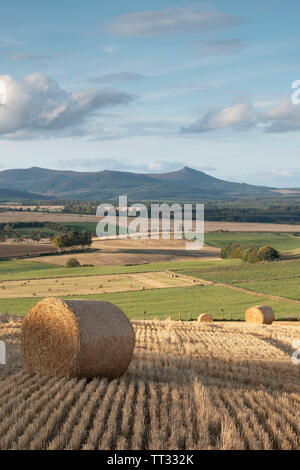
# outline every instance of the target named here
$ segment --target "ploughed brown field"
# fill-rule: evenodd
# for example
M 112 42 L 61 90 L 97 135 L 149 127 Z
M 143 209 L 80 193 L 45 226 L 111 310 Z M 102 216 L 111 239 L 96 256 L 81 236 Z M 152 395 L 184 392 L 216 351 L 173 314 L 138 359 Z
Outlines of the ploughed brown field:
M 29 244 L 21 243 L 19 244 L 0 244 L 0 258 L 24 256 L 25 255 L 37 255 L 43 253 L 56 253 L 57 251 L 52 244 Z
M 62 379 L 27 375 L 22 370 L 19 348 L 21 320 L 5 321 L 0 322 L 0 340 L 5 341 L 7 348 L 7 365 L 0 366 L 0 449 L 213 449 L 300 449 L 300 367 L 291 363 L 292 342 L 300 337 L 300 327 L 282 323 L 265 326 L 237 323 L 200 324 L 196 322 L 148 321 L 133 321 L 137 342 L 133 360 L 126 374 L 119 379 L 111 380 L 96 378 L 92 380 Z
M 1 205 L 0 203 L 0 208 L 15 209 L 30 210 L 34 211 L 35 210 L 37 206 L 30 205 L 24 206 L 25 205 L 20 205 L 17 203 L 2 203 Z M 40 205 L 38 210 L 57 211 L 61 211 L 63 210 L 65 206 L 61 205 L 52 205 L 54 206 L 48 205 Z

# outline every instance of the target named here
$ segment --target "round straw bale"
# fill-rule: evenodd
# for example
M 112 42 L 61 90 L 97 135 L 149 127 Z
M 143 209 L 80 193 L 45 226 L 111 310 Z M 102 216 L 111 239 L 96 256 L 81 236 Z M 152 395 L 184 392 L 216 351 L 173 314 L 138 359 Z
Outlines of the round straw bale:
M 198 318 L 198 322 L 213 322 L 213 317 L 209 314 L 201 314 Z
M 267 324 L 272 324 L 274 320 L 274 313 L 271 307 L 265 306 L 256 306 L 248 309 L 247 310 L 245 314 L 245 321 L 250 323 Z
M 135 343 L 135 334 L 131 323 L 122 311 L 116 306 L 110 303 L 101 301 L 69 300 L 62 300 L 55 298 L 46 298 L 36 304 L 27 314 L 22 325 L 21 348 L 24 367 L 27 372 L 43 375 L 62 377 L 77 377 L 81 378 L 104 377 L 112 378 L 121 376 L 127 369 L 132 359 Z

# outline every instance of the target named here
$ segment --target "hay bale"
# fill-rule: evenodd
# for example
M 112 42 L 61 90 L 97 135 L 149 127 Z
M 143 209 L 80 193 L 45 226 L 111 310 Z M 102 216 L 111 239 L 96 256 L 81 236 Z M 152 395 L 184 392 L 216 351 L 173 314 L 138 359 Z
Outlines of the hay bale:
M 245 321 L 250 323 L 267 324 L 272 324 L 274 320 L 275 319 L 273 309 L 267 306 L 256 306 L 248 309 L 247 310 L 245 314 Z
M 127 369 L 132 359 L 135 342 L 135 334 L 132 326 L 125 314 L 117 307 L 111 303 L 99 301 L 71 300 L 62 300 L 55 298 L 46 298 L 39 302 L 28 312 L 22 324 L 21 347 L 23 362 L 26 371 L 30 373 L 37 373 L 43 375 L 62 377 L 77 377 L 81 378 L 104 377 L 112 378 L 121 376 Z
M 198 322 L 213 322 L 213 317 L 209 314 L 201 314 L 198 318 Z

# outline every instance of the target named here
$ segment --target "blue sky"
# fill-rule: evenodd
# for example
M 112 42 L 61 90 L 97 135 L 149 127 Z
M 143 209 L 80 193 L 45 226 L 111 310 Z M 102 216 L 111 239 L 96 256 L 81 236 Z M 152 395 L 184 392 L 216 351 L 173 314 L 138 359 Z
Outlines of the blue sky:
M 84 171 L 107 169 L 154 172 L 174 170 L 186 165 L 227 180 L 283 187 L 300 186 L 300 105 L 291 102 L 292 82 L 300 79 L 299 47 L 300 41 L 299 22 L 300 4 L 295 0 L 260 0 L 193 2 L 182 0 L 139 1 L 53 0 L 49 2 L 34 0 L 11 0 L 0 4 L 0 169 L 36 166 Z

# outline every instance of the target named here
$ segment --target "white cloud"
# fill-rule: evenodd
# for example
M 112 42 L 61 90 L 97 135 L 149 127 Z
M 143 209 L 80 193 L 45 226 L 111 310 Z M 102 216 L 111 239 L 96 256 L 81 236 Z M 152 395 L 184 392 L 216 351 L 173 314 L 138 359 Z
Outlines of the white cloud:
M 158 34 L 183 34 L 200 33 L 204 31 L 209 31 L 222 29 L 234 26 L 241 22 L 240 18 L 217 10 L 211 10 L 199 7 L 189 8 L 174 8 L 165 10 L 147 11 L 127 14 L 116 17 L 109 28 L 111 32 L 124 36 L 134 37 L 143 36 L 154 36 Z
M 127 171 L 141 173 L 148 173 L 153 174 L 179 170 L 185 166 L 185 163 L 180 161 L 174 162 L 170 162 L 162 160 L 157 161 L 153 161 L 149 163 L 131 163 L 127 161 L 109 158 L 76 158 L 78 159 L 66 160 L 60 160 L 56 161 L 56 166 L 61 169 L 68 169 L 71 167 L 83 171 L 102 171 L 106 170 L 115 171 Z
M 41 138 L 63 135 L 84 135 L 91 119 L 98 111 L 111 106 L 127 104 L 135 98 L 131 95 L 110 90 L 103 90 L 93 89 L 71 92 L 62 89 L 54 80 L 50 79 L 39 73 L 26 76 L 22 81 L 15 81 L 11 75 L 0 75 L 0 87 L 2 99 L 2 104 L 0 108 L 0 135 L 5 138 L 16 139 Z
M 274 188 L 299 188 L 300 172 L 298 168 L 282 169 L 273 169 L 268 171 L 264 169 L 260 169 L 259 171 L 250 171 L 242 177 L 250 184 L 266 185 L 270 186 Z M 276 193 L 273 194 L 276 195 Z
M 289 170 L 279 169 L 275 169 L 271 171 L 272 174 L 276 176 L 283 177 L 290 177 L 292 176 L 292 172 Z
M 163 160 L 157 160 L 159 161 L 154 161 L 149 163 L 147 169 L 147 170 L 150 174 L 161 173 L 165 173 L 174 171 L 182 169 L 186 164 L 187 163 L 181 162 L 170 162 Z
M 212 111 L 197 119 L 189 125 L 182 128 L 182 133 L 201 133 L 215 130 L 232 128 L 236 130 L 245 129 L 254 126 L 258 126 L 262 131 L 270 133 L 300 132 L 300 105 L 294 105 L 289 98 L 287 98 L 274 106 L 272 102 L 268 104 L 273 105 L 264 112 L 258 112 L 258 109 L 262 107 L 260 102 L 254 106 L 250 103 L 237 103 L 233 105 L 216 111 Z
M 271 108 L 265 113 L 261 114 L 259 118 L 263 124 L 266 124 L 265 131 L 269 133 L 282 133 L 294 131 L 300 131 L 300 105 L 294 105 L 291 101 L 291 99 L 285 99 L 275 106 Z
M 197 120 L 188 126 L 183 128 L 182 131 L 185 133 L 197 133 L 206 132 L 219 129 L 224 129 L 232 127 L 237 128 L 242 128 L 249 127 L 252 122 L 254 117 L 253 108 L 250 103 L 237 103 L 232 106 L 226 107 L 220 110 L 207 113 L 205 116 Z

